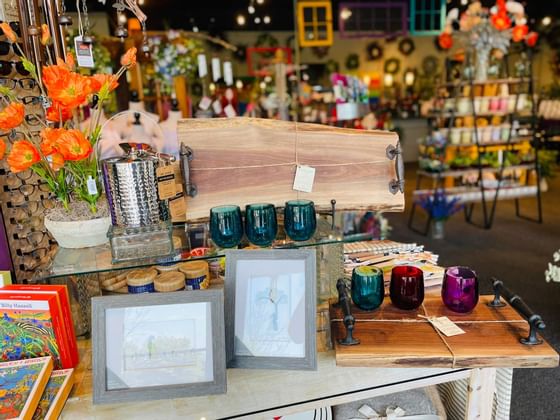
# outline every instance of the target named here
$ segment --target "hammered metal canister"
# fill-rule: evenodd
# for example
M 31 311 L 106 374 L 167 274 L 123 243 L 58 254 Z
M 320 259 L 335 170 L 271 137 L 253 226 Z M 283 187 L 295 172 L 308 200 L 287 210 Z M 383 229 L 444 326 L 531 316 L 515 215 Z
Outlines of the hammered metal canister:
M 103 170 L 106 193 L 111 213 L 112 222 L 113 226 L 128 227 L 138 227 L 154 225 L 168 218 L 167 203 L 159 201 L 158 194 L 156 170 L 160 161 L 158 157 L 140 153 L 132 149 L 126 156 L 111 158 L 102 161 Z

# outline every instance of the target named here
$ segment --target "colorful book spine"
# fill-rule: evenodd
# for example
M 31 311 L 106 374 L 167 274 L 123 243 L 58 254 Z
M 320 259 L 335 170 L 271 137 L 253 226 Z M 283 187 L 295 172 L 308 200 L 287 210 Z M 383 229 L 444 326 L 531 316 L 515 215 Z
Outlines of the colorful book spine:
M 55 367 L 58 369 L 74 367 L 70 354 L 65 327 L 57 297 L 51 294 L 0 293 L 0 334 L 6 342 L 0 354 L 0 360 L 5 361 L 44 356 L 49 355 L 53 356 Z
M 53 371 L 46 387 L 43 393 L 33 416 L 33 420 L 57 420 L 70 393 L 74 382 L 74 369 L 66 369 L 62 370 Z
M 73 320 L 72 318 L 70 302 L 67 286 L 63 285 L 11 285 L 0 288 L 0 293 L 4 290 L 20 291 L 30 293 L 55 293 L 58 297 L 59 301 L 59 305 L 62 310 L 62 315 L 66 328 L 67 339 L 69 344 L 71 357 L 73 362 L 73 367 L 77 366 L 79 362 L 79 355 Z
M 53 360 L 51 356 L 45 357 L 22 360 L 0 363 L 0 376 L 2 384 L 0 388 L 0 419 L 31 420 L 49 380 L 53 367 Z

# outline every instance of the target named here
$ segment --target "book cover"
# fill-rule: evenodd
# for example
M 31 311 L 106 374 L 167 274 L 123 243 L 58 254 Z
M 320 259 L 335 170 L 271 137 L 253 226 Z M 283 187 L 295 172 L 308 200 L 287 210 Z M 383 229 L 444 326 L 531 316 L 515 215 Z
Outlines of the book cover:
M 74 382 L 74 369 L 61 370 L 53 371 L 43 393 L 33 416 L 33 420 L 56 420 L 59 416 L 70 393 Z
M 26 295 L 18 293 L 11 294 L 0 293 L 0 335 L 5 343 L 2 347 L 0 354 L 0 361 L 7 361 L 51 355 L 54 359 L 54 365 L 56 369 L 69 368 L 73 367 L 72 359 L 70 358 L 63 321 L 59 310 L 57 297 L 51 294 L 40 294 Z
M 53 368 L 53 359 L 49 356 L 45 357 L 0 363 L 0 419 L 31 420 L 43 392 L 46 386 Z
M 71 311 L 68 289 L 66 285 L 27 285 L 10 285 L 0 288 L 0 292 L 5 290 L 22 291 L 29 293 L 54 293 L 58 296 L 59 302 L 59 306 L 62 311 L 62 315 L 66 329 L 66 333 L 69 346 L 70 353 L 73 363 L 72 367 L 78 366 L 79 360 L 79 355 L 75 332 Z

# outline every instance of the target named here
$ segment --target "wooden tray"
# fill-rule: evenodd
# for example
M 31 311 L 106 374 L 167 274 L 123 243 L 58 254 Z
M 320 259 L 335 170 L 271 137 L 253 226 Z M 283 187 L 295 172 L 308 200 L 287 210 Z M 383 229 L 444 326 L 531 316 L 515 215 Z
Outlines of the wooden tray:
M 208 219 L 210 207 L 232 204 L 244 207 L 246 204 L 264 202 L 283 207 L 287 200 L 302 198 L 313 200 L 318 211 L 330 211 L 331 200 L 336 199 L 336 210 L 369 210 L 400 211 L 404 210 L 404 195 L 400 192 L 394 194 L 389 191 L 389 183 L 396 179 L 395 162 L 387 157 L 387 147 L 398 143 L 397 133 L 344 129 L 312 124 L 247 118 L 219 119 L 184 119 L 178 123 L 178 139 L 194 151 L 190 167 L 191 180 L 197 187 L 197 195 L 193 198 L 187 198 L 187 220 Z M 316 169 L 313 191 L 309 193 L 292 190 L 297 165 L 309 165 Z
M 388 296 L 380 308 L 372 312 L 363 311 L 352 305 L 352 312 L 356 319 L 354 336 L 362 342 L 357 346 L 341 346 L 337 340 L 345 336 L 342 311 L 339 307 L 331 304 L 330 311 L 332 336 L 336 354 L 336 363 L 341 366 L 374 367 L 444 367 L 465 368 L 488 367 L 557 367 L 559 362 L 559 355 L 547 342 L 534 346 L 527 346 L 520 343 L 518 339 L 528 335 L 529 328 L 527 323 L 510 305 L 500 308 L 490 308 L 485 304 L 492 300 L 492 296 L 481 296 L 479 303 L 471 314 L 457 314 L 447 309 L 443 304 L 440 296 L 426 296 L 423 307 L 416 311 L 403 311 L 393 306 Z M 439 316 L 447 316 L 467 333 L 451 337 L 445 337 L 445 343 L 431 325 L 416 315 Z

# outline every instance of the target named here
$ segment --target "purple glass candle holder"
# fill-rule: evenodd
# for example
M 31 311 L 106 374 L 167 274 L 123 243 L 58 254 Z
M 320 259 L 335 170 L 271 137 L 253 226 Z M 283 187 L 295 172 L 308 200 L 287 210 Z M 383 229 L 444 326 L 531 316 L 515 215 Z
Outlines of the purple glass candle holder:
M 478 279 L 476 273 L 467 267 L 451 267 L 446 269 L 444 276 L 442 288 L 442 299 L 447 308 L 458 313 L 467 313 L 472 311 L 477 305 L 479 297 L 479 292 Z
M 392 303 L 400 309 L 409 310 L 417 309 L 422 303 L 424 299 L 424 280 L 422 270 L 413 266 L 397 266 L 392 269 L 390 288 L 390 295 Z

